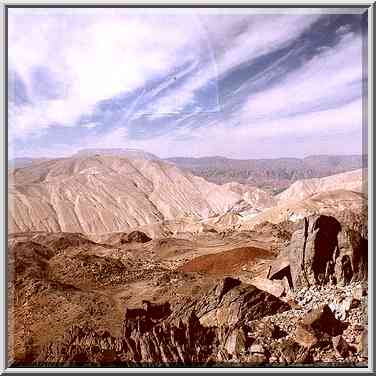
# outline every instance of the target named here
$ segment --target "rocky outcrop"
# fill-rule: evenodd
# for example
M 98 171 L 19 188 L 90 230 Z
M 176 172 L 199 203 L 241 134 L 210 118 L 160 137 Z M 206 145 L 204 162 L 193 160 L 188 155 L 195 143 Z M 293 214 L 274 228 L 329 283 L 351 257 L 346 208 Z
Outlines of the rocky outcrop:
M 288 282 L 284 279 L 280 280 L 271 280 L 266 278 L 256 277 L 251 280 L 252 284 L 259 289 L 267 292 L 279 298 L 285 295 L 289 288 Z
M 246 315 L 239 310 L 239 319 L 231 322 L 226 318 L 218 326 L 202 322 L 199 317 L 202 313 L 195 310 L 203 304 L 200 300 L 187 302 L 179 307 L 172 306 L 168 303 L 156 304 L 144 301 L 142 307 L 126 309 L 122 335 L 115 337 L 105 330 L 96 330 L 87 326 L 72 326 L 60 341 L 45 345 L 39 352 L 28 353 L 28 361 L 38 365 L 76 366 L 147 367 L 242 365 L 240 366 L 318 364 L 339 361 L 349 364 L 355 359 L 367 359 L 367 332 L 360 324 L 354 325 L 338 320 L 327 304 L 321 304 L 305 312 L 300 309 L 283 311 L 277 313 L 273 310 Z M 224 280 L 206 294 L 207 302 L 211 295 L 213 310 L 219 312 L 222 304 L 228 306 L 231 299 L 227 297 L 238 297 L 239 288 L 246 287 L 234 279 L 229 278 Z M 254 297 L 260 294 L 257 290 L 249 289 L 248 294 L 253 290 Z M 355 340 L 351 338 L 355 329 L 357 333 Z M 352 312 L 360 311 L 358 306 Z M 292 325 L 293 330 L 287 328 Z
M 336 265 L 335 271 L 338 281 L 345 283 L 349 283 L 351 280 L 360 281 L 366 280 L 368 276 L 368 247 L 367 238 L 363 237 L 361 233 L 347 226 L 339 235 L 339 256 Z
M 120 244 L 134 243 L 144 243 L 148 242 L 152 240 L 149 236 L 144 233 L 140 231 L 133 231 L 128 234 L 127 234 L 120 239 Z
M 45 362 L 84 364 L 96 363 L 102 365 L 109 362 L 113 364 L 131 365 L 154 364 L 152 365 L 185 364 L 204 365 L 212 362 L 225 361 L 238 357 L 247 352 L 257 352 L 254 342 L 252 351 L 248 335 L 249 330 L 247 323 L 273 313 L 289 309 L 288 305 L 275 297 L 252 286 L 242 284 L 236 279 L 226 278 L 216 286 L 205 296 L 197 301 L 186 302 L 172 310 L 169 303 L 154 304 L 144 300 L 142 308 L 126 309 L 121 337 L 115 338 L 107 332 L 99 332 L 86 327 L 72 327 L 66 334 L 61 342 L 47 345 L 42 350 L 36 361 Z
M 305 218 L 303 228 L 295 232 L 292 237 L 288 250 L 288 255 L 292 277 L 293 287 L 296 288 L 329 282 L 329 276 L 333 274 L 334 265 L 338 250 L 338 234 L 341 230 L 341 225 L 334 217 L 320 216 L 313 218 Z
M 328 305 L 322 305 L 307 313 L 302 321 L 301 325 L 309 330 L 318 336 L 325 334 L 332 336 L 337 336 L 341 334 L 347 326 L 347 325 L 339 320 L 337 320 L 334 314 L 331 310 Z
M 342 283 L 347 284 L 353 280 L 365 280 L 367 277 L 367 241 L 360 233 L 352 229 L 350 225 L 343 225 L 335 217 L 320 215 L 305 218 L 303 227 L 294 233 L 287 250 L 292 280 L 293 288 L 297 289 L 314 285 L 320 285 L 330 283 Z
M 212 325 L 218 326 L 229 325 L 238 325 L 241 323 L 259 319 L 270 314 L 284 311 L 290 309 L 289 305 L 285 303 L 276 297 L 269 293 L 261 290 L 252 285 L 242 284 L 238 284 L 224 294 L 222 287 L 215 287 L 195 304 L 194 309 L 202 324 L 209 326 Z

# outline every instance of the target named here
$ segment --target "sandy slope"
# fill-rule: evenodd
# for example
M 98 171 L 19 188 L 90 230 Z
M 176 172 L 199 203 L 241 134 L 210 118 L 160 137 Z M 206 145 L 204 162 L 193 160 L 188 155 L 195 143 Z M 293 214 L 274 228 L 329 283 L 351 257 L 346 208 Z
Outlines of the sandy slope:
M 317 178 L 300 180 L 294 183 L 287 189 L 278 195 L 277 196 L 279 203 L 283 203 L 289 200 L 301 200 L 318 193 L 322 193 L 337 190 L 345 190 L 359 192 L 363 192 L 365 188 L 367 180 L 367 169 L 360 169 L 322 178 Z
M 62 231 L 92 233 L 100 233 L 122 231 L 166 220 L 188 217 L 193 218 L 205 218 L 224 213 L 238 203 L 243 201 L 258 208 L 270 200 L 265 193 L 250 197 L 250 188 L 237 191 L 231 187 L 215 185 L 165 162 L 148 160 L 132 160 L 121 157 L 97 155 L 56 159 L 12 171 L 9 176 L 9 232 L 32 231 L 38 230 L 47 231 Z

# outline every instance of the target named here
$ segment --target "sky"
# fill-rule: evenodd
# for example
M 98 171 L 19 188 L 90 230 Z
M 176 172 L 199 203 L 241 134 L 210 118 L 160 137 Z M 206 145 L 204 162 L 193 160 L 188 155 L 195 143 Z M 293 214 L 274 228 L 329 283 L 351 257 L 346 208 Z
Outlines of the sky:
M 367 17 L 359 11 L 290 10 L 224 9 L 149 9 L 9 8 L 8 14 L 8 157 L 56 157 L 70 155 L 83 148 L 134 148 L 153 153 L 163 158 L 183 156 L 188 157 L 219 156 L 242 159 L 257 158 L 302 157 L 315 154 L 361 154 L 365 114 L 363 102 L 367 81 L 367 70 L 363 61 L 366 57 L 367 33 Z

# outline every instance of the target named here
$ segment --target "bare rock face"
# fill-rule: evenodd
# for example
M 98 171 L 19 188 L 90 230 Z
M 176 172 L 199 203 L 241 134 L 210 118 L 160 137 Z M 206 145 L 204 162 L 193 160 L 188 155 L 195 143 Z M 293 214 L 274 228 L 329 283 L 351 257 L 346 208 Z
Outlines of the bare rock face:
M 86 327 L 72 327 L 66 334 L 61 342 L 47 345 L 42 350 L 35 362 L 63 363 L 71 365 L 91 365 L 95 364 L 105 366 L 109 364 L 126 366 L 148 364 L 158 365 L 179 364 L 201 364 L 209 361 L 216 343 L 216 328 L 206 328 L 200 325 L 199 320 L 192 312 L 186 321 L 181 323 L 177 326 L 172 326 L 162 321 L 152 320 L 154 314 L 141 316 L 136 315 L 131 318 L 128 312 L 128 318 L 124 324 L 124 333 L 122 337 L 113 337 L 107 332 L 99 332 Z M 141 314 L 146 314 L 140 309 Z
M 293 288 L 298 289 L 315 285 L 320 285 L 339 282 L 347 284 L 354 280 L 365 280 L 367 277 L 367 242 L 360 233 L 354 230 L 348 225 L 341 225 L 339 221 L 334 217 L 322 215 L 304 218 L 304 226 L 293 234 L 292 238 L 287 250 L 292 280 Z
M 285 284 L 285 280 L 272 280 L 264 278 L 257 277 L 252 280 L 252 284 L 261 290 L 266 291 L 273 295 L 277 297 L 279 297 L 283 296 L 288 288 L 288 281 L 287 283 L 287 287 Z
M 304 223 L 304 227 L 293 234 L 289 248 L 288 255 L 293 284 L 295 288 L 328 282 L 330 274 L 333 274 L 334 262 L 338 248 L 337 234 L 342 230 L 339 223 L 334 217 L 321 216 L 305 218 Z
M 306 347 L 302 346 L 291 338 L 286 339 L 288 340 L 282 342 L 280 346 L 281 359 L 283 363 L 290 364 L 299 364 L 306 363 L 310 361 L 310 352 Z
M 254 342 L 252 349 L 246 334 L 248 330 L 246 322 L 289 309 L 289 306 L 277 298 L 250 285 L 245 285 L 232 278 L 226 278 L 199 301 L 189 302 L 182 306 L 172 309 L 169 303 L 154 304 L 144 300 L 142 308 L 127 309 L 124 318 L 122 335 L 115 338 L 107 332 L 101 333 L 86 327 L 73 327 L 67 331 L 61 342 L 44 346 L 36 362 L 60 362 L 72 364 L 110 364 L 132 365 L 151 364 L 155 365 L 182 364 L 204 365 L 211 362 L 226 361 L 243 356 L 247 353 L 256 353 L 254 362 L 264 362 L 266 358 L 262 347 Z M 208 325 L 203 324 L 199 318 L 213 313 L 214 320 Z
M 126 308 L 125 313 L 123 327 L 123 336 L 131 335 L 132 331 L 136 329 L 143 333 L 144 333 L 152 329 L 154 325 L 164 318 L 166 318 L 171 312 L 170 306 L 168 302 L 164 304 L 159 305 L 155 305 L 147 301 L 143 301 L 143 308 L 138 308 L 132 309 Z
M 195 311 L 201 322 L 207 325 L 223 326 L 224 325 L 236 325 L 242 322 L 256 320 L 268 315 L 289 310 L 290 306 L 271 294 L 261 290 L 252 285 L 240 284 L 235 286 L 222 296 L 220 295 L 217 286 L 195 304 Z
M 243 353 L 245 351 L 246 347 L 246 339 L 244 331 L 242 328 L 235 328 L 234 330 L 230 330 L 228 335 L 224 343 L 224 347 L 228 354 L 233 355 L 239 355 Z
M 360 233 L 350 228 L 347 228 L 339 234 L 339 256 L 337 260 L 335 273 L 338 281 L 347 284 L 352 280 L 359 281 L 367 280 L 368 276 L 368 250 L 367 239 L 363 237 Z

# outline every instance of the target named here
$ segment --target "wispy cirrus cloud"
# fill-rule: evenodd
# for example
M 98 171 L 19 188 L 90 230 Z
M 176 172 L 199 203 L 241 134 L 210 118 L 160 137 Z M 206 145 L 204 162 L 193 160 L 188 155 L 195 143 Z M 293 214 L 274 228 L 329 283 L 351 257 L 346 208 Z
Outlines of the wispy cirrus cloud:
M 174 67 L 181 64 L 181 55 L 187 62 L 199 58 L 200 44 L 189 22 L 185 22 L 186 27 L 179 26 L 179 17 L 170 17 L 136 14 L 127 9 L 122 10 L 100 9 L 96 11 L 80 12 L 55 9 L 40 11 L 36 9 L 11 9 L 9 13 L 9 63 L 10 69 L 18 74 L 27 88 L 30 103 L 17 110 L 11 118 L 14 133 L 18 132 L 20 113 L 28 113 L 18 133 L 24 135 L 37 131 L 39 122 L 72 126 L 81 115 L 90 113 L 98 102 L 141 87 L 149 80 L 168 74 Z
M 10 149 L 17 149 L 17 155 L 68 154 L 82 147 L 124 147 L 141 148 L 164 157 L 179 155 L 224 155 L 242 158 L 276 156 L 287 152 L 291 155 L 305 155 L 316 150 L 322 153 L 361 152 L 362 122 L 361 96 L 365 77 L 362 62 L 366 26 L 362 15 L 282 14 L 228 15 L 222 10 L 209 14 L 191 11 L 174 15 L 170 12 L 131 9 L 47 10 L 43 11 L 11 9 L 9 16 L 9 62 L 10 72 L 9 123 Z M 292 145 L 289 149 L 280 149 L 279 143 Z
M 299 68 L 286 75 L 273 87 L 267 88 L 256 95 L 252 95 L 246 100 L 241 109 L 239 122 L 242 116 L 249 121 L 254 121 L 260 119 L 264 120 L 268 118 L 282 118 L 291 114 L 316 111 L 325 108 L 337 107 L 346 102 L 360 98 L 362 94 L 362 81 L 363 77 L 362 60 L 363 56 L 362 47 L 362 36 L 348 32 L 335 46 L 318 53 Z M 344 64 L 345 60 L 349 62 Z

